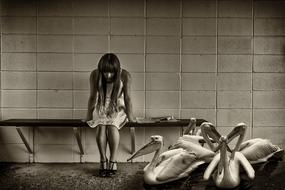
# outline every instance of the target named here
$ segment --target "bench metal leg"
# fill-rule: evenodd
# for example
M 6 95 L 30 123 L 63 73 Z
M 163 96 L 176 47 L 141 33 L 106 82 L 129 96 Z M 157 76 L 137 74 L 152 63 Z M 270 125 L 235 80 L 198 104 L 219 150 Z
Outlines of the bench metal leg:
M 18 133 L 25 145 L 29 153 L 29 154 L 33 154 L 33 153 L 32 149 L 31 149 L 29 144 L 22 132 L 21 129 L 21 127 L 16 127 L 16 129 Z
M 84 155 L 84 152 L 83 147 L 81 141 L 80 132 L 78 128 L 76 127 L 73 128 L 73 129 L 75 137 L 76 137 L 77 143 L 80 151 L 80 155 Z
M 130 127 L 131 139 L 131 153 L 133 154 L 136 150 L 135 144 L 136 146 L 135 137 L 135 128 L 134 127 Z

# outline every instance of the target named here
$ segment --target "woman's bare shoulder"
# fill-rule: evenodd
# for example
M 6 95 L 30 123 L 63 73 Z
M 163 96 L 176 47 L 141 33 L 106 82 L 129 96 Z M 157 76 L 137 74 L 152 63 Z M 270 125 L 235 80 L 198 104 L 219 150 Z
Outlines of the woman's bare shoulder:
M 122 70 L 121 75 L 121 79 L 124 81 L 129 81 L 131 79 L 131 75 L 130 74 L 127 70 L 123 69 Z

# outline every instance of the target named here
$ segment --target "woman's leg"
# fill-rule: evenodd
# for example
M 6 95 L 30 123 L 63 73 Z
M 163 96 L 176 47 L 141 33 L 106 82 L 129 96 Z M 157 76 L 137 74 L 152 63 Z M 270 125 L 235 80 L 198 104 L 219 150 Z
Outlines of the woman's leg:
M 107 160 L 106 155 L 107 142 L 106 127 L 105 125 L 100 125 L 96 127 L 96 140 L 100 154 L 100 159 L 101 161 L 105 161 Z
M 110 150 L 110 161 L 115 162 L 117 159 L 117 152 L 119 144 L 120 137 L 118 129 L 114 126 L 113 125 L 109 125 L 108 127 L 107 125 L 108 142 Z

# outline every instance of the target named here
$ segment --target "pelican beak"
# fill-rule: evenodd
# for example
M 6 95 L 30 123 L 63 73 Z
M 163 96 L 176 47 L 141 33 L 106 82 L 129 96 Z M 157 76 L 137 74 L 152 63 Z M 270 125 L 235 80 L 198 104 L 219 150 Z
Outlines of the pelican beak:
M 140 156 L 149 154 L 159 149 L 163 145 L 163 141 L 158 141 L 156 140 L 152 137 L 150 142 L 142 147 L 142 148 L 137 151 L 126 161 L 130 161 Z

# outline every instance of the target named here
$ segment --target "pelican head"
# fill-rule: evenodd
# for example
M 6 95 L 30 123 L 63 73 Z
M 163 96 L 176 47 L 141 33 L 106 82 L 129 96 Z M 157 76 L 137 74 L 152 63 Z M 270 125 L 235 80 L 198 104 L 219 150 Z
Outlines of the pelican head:
M 149 143 L 145 145 L 131 156 L 127 161 L 129 161 L 137 157 L 144 155 L 149 154 L 153 152 L 157 151 L 161 149 L 163 145 L 163 137 L 159 135 L 154 135 L 149 138 L 151 139 Z

